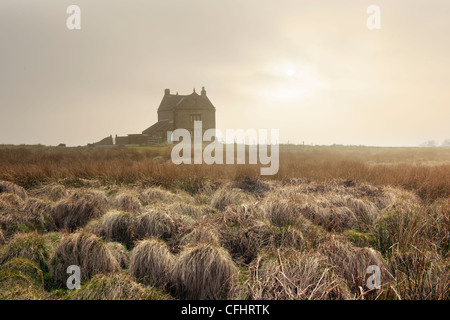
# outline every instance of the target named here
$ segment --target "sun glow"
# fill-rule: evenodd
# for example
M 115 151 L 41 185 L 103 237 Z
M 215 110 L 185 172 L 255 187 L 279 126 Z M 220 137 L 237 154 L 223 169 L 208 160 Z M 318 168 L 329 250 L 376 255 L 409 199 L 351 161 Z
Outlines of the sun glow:
M 318 74 L 314 68 L 300 63 L 294 63 L 277 63 L 269 65 L 266 65 L 262 72 L 267 77 L 262 90 L 264 95 L 270 100 L 279 101 L 294 102 L 305 98 L 315 93 L 323 84 Z

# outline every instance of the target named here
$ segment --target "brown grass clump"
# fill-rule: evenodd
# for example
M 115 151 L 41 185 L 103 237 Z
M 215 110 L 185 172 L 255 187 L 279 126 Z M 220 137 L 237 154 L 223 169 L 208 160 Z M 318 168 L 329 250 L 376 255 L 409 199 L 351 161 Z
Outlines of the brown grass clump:
M 304 205 L 299 209 L 303 215 L 314 223 L 324 228 L 329 231 L 333 231 L 340 232 L 353 228 L 357 225 L 357 219 L 355 213 L 348 208 L 344 206 L 334 206 L 327 201 L 323 202 L 318 202 Z
M 235 188 L 230 189 L 226 187 L 223 187 L 215 192 L 211 200 L 211 206 L 215 208 L 220 211 L 225 211 L 226 207 L 233 204 L 238 205 L 250 200 L 250 196 L 246 194 L 246 193 L 239 189 Z
M 0 229 L 0 245 L 3 245 L 5 242 L 5 237 L 2 229 Z
M 23 258 L 13 258 L 0 266 L 0 300 L 40 300 L 45 299 L 46 295 L 44 288 L 44 283 L 43 272 L 38 266 L 38 265 L 31 261 Z
M 0 194 L 5 193 L 12 193 L 18 196 L 23 200 L 25 200 L 27 196 L 27 193 L 25 189 L 11 182 L 7 181 L 0 181 Z
M 107 245 L 108 248 L 116 259 L 122 269 L 128 269 L 130 261 L 130 258 L 129 253 L 127 249 L 123 244 L 116 242 L 108 242 Z
M 207 244 L 201 244 L 197 246 L 186 248 L 176 260 L 171 276 L 171 281 L 174 292 L 177 296 L 188 299 L 218 299 L 227 297 L 237 278 L 238 271 L 228 252 L 222 248 Z
M 371 248 L 358 248 L 343 239 L 333 238 L 326 242 L 325 242 L 320 246 L 319 250 L 327 259 L 328 263 L 334 267 L 334 272 L 347 280 L 348 283 L 353 292 L 359 295 L 361 293 L 360 286 L 365 293 L 368 289 L 366 286 L 366 282 L 369 275 L 366 273 L 367 269 L 371 264 L 379 267 L 381 271 L 381 285 L 383 286 L 392 278 L 388 272 L 387 265 L 379 252 Z
M 249 263 L 257 254 L 260 249 L 270 243 L 271 235 L 271 227 L 266 223 L 259 219 L 263 216 L 258 207 L 245 205 L 237 206 L 231 205 L 225 211 L 214 217 L 219 228 L 221 244 L 230 252 L 235 262 L 240 263 Z
M 278 201 L 268 201 L 263 207 L 264 212 L 268 220 L 273 224 L 280 227 L 286 227 L 291 225 L 295 225 L 299 222 L 301 218 L 301 214 L 298 208 L 295 203 L 289 201 L 282 200 Z
M 394 283 L 398 296 L 394 297 L 409 300 L 450 300 L 450 266 L 447 260 L 441 258 L 436 252 L 424 251 L 413 248 L 408 252 L 396 251 L 390 260 L 390 268 L 394 275 Z
M 139 212 L 142 210 L 142 206 L 140 201 L 139 200 L 135 195 L 128 193 L 119 193 L 114 199 L 112 203 L 112 206 L 117 209 L 128 212 Z
M 174 261 L 174 259 L 167 247 L 162 241 L 155 239 L 149 239 L 139 242 L 137 245 L 132 251 L 129 269 L 130 275 L 147 284 L 164 288 L 169 281 L 169 273 Z
M 174 203 L 168 206 L 169 211 L 170 211 L 179 215 L 186 215 L 195 219 L 198 219 L 203 215 L 204 211 L 202 207 L 201 206 L 197 206 L 190 204 L 183 203 L 177 202 L 179 203 Z
M 144 206 L 147 205 L 157 202 L 161 201 L 163 202 L 174 198 L 174 195 L 168 191 L 161 188 L 152 187 L 147 189 L 138 195 L 139 199 L 143 204 Z
M 78 290 L 71 291 L 70 298 L 76 300 L 165 300 L 169 299 L 169 296 L 151 287 L 145 287 L 133 280 L 130 276 L 125 273 L 115 273 L 111 275 L 106 275 L 102 274 L 96 275 L 86 284 Z
M 111 273 L 119 270 L 119 264 L 113 254 L 104 241 L 94 235 L 83 232 L 72 233 L 65 235 L 57 247 L 52 260 L 52 266 L 51 270 L 53 278 L 62 285 L 65 285 L 68 275 L 66 272 L 68 266 L 73 265 L 79 266 L 81 270 L 81 282 L 87 281 L 92 275 L 100 273 Z
M 0 200 L 6 203 L 10 206 L 18 209 L 23 205 L 24 201 L 20 196 L 14 193 L 0 193 Z
M 89 220 L 97 218 L 104 214 L 107 206 L 107 201 L 105 196 L 99 192 L 81 193 L 76 192 L 55 204 L 53 212 L 53 218 L 58 228 L 72 231 L 87 224 Z
M 103 238 L 105 237 L 105 233 L 103 227 L 103 219 L 101 218 L 97 218 L 99 219 L 94 219 L 89 221 L 81 230 L 85 232 L 93 234 L 101 238 Z
M 158 209 L 148 211 L 138 216 L 135 220 L 134 227 L 133 231 L 138 239 L 143 239 L 147 237 L 151 237 L 167 239 L 171 237 L 175 229 L 175 223 L 171 216 L 170 216 L 162 210 Z
M 28 197 L 25 201 L 21 209 L 23 222 L 31 228 L 35 230 L 44 231 L 51 231 L 56 230 L 56 226 L 53 220 L 52 215 L 53 206 L 50 202 L 37 198 Z
M 243 180 L 235 182 L 232 186 L 234 188 L 238 188 L 245 191 L 250 193 L 257 197 L 264 197 L 266 193 L 270 191 L 270 185 L 267 183 L 258 178 L 246 176 Z
M 181 246 L 194 245 L 202 243 L 205 244 L 219 245 L 220 241 L 219 237 L 219 233 L 215 227 L 205 223 L 201 223 L 193 226 L 193 230 L 189 233 L 184 235 L 181 239 L 180 244 Z
M 39 265 L 42 270 L 48 270 L 48 261 L 51 254 L 51 248 L 44 237 L 35 232 L 31 232 L 33 233 L 17 234 L 10 240 L 5 249 L 2 253 L 0 257 L 0 264 L 1 264 L 13 258 L 24 258 L 29 260 Z
M 32 190 L 33 195 L 38 197 L 47 199 L 54 202 L 58 201 L 64 198 L 68 195 L 68 191 L 66 187 L 65 186 L 58 183 L 51 183 L 53 184 L 48 184 Z
M 275 252 L 262 254 L 250 265 L 250 277 L 243 285 L 242 290 L 247 293 L 249 299 L 259 300 L 263 299 L 268 300 L 324 300 L 349 299 L 350 295 L 348 289 L 340 278 L 335 275 L 330 268 L 327 268 L 324 259 L 320 255 L 308 253 L 288 252 L 281 253 L 279 250 Z
M 128 213 L 121 212 L 117 211 L 111 211 L 103 216 L 102 223 L 102 232 L 105 236 L 108 241 L 115 241 L 120 242 L 124 244 L 128 247 L 131 247 L 133 243 L 132 227 L 134 222 L 133 217 Z

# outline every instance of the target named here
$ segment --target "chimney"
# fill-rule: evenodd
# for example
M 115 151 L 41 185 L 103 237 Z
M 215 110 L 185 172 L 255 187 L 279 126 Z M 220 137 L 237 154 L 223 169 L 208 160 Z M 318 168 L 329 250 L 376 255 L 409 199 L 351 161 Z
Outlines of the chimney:
M 165 89 L 165 95 L 170 95 L 170 89 Z
M 205 87 L 202 87 L 201 95 L 202 97 L 206 97 L 206 92 Z

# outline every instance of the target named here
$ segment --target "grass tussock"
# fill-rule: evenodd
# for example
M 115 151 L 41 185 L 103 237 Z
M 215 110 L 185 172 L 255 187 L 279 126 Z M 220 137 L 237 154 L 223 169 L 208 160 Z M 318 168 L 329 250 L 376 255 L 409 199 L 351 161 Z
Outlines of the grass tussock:
M 59 229 L 63 229 L 71 231 L 84 226 L 92 219 L 98 218 L 104 214 L 107 208 L 107 200 L 105 196 L 98 192 L 93 192 L 85 193 L 75 192 L 64 199 L 57 202 L 52 213 L 56 225 Z
M 129 271 L 130 275 L 142 282 L 146 284 L 162 288 L 166 287 L 169 282 L 170 276 L 170 271 L 175 260 L 164 242 L 153 238 L 139 242 L 136 247 L 132 250 Z
M 386 263 L 379 252 L 371 248 L 360 248 L 356 247 L 342 239 L 333 238 L 328 241 L 323 243 L 319 249 L 319 251 L 323 256 L 327 258 L 327 262 L 334 268 L 334 272 L 346 280 L 353 293 L 358 296 L 361 294 L 360 288 L 366 288 L 366 283 L 369 276 L 366 272 L 369 266 L 373 265 L 379 267 L 381 272 L 381 286 L 385 286 L 391 278 Z
M 153 237 L 158 238 L 169 239 L 172 235 L 175 230 L 175 223 L 172 217 L 161 209 L 156 209 L 145 212 L 138 216 L 135 220 L 134 227 L 133 231 L 137 239 L 143 239 L 147 237 Z
M 70 298 L 76 300 L 165 300 L 170 299 L 168 295 L 154 288 L 144 286 L 134 281 L 135 280 L 125 273 L 116 273 L 109 275 L 99 274 L 94 276 L 88 283 L 82 286 L 79 290 L 75 290 L 70 294 Z
M 128 269 L 130 262 L 130 254 L 126 247 L 122 244 L 117 242 L 109 242 L 108 241 L 107 246 L 110 251 L 119 264 L 119 266 L 123 269 Z
M 284 200 L 278 201 L 270 201 L 265 204 L 263 209 L 266 216 L 269 221 L 273 224 L 279 227 L 295 226 L 299 222 L 301 218 L 301 214 L 298 208 L 295 203 Z
M 216 299 L 225 298 L 229 295 L 230 291 L 236 280 L 238 271 L 228 252 L 222 248 L 208 244 L 202 244 L 184 249 L 176 260 L 171 276 L 172 287 L 175 294 L 180 297 L 188 299 Z
M 30 233 L 22 234 L 16 234 L 9 242 L 0 256 L 0 265 L 11 259 L 16 258 L 22 258 L 27 259 L 35 263 L 43 270 L 48 270 L 48 265 L 50 256 L 52 252 L 51 245 L 47 241 L 45 237 L 35 232 Z
M 119 270 L 120 266 L 110 249 L 104 241 L 94 235 L 83 232 L 76 232 L 78 233 L 68 234 L 63 237 L 56 249 L 52 260 L 51 271 L 53 279 L 61 285 L 65 285 L 68 276 L 66 272 L 67 268 L 71 265 L 76 265 L 80 267 L 81 273 L 81 282 L 87 281 L 92 275 L 100 273 L 108 274 Z
M 10 193 L 14 194 L 18 196 L 23 200 L 25 200 L 27 198 L 27 194 L 26 190 L 22 187 L 12 182 L 6 181 L 0 181 L 0 194 L 6 193 Z
M 112 202 L 112 206 L 117 209 L 120 210 L 127 212 L 139 212 L 143 209 L 141 203 L 136 195 L 129 193 L 125 193 L 125 192 L 117 195 Z
M 343 281 L 333 273 L 332 269 L 327 267 L 323 258 L 317 254 L 289 252 L 280 252 L 279 250 L 274 252 L 263 253 L 250 265 L 250 275 L 248 280 L 241 284 L 240 290 L 244 292 L 239 293 L 250 299 L 281 300 L 323 300 L 348 299 L 351 297 L 348 289 Z
M 241 190 L 236 188 L 231 188 L 223 187 L 215 192 L 211 200 L 211 206 L 215 208 L 220 211 L 224 211 L 229 205 L 234 205 L 241 204 L 245 202 L 250 201 L 250 196 Z
M 194 225 L 192 231 L 186 234 L 181 238 L 180 245 L 184 247 L 186 246 L 200 244 L 204 244 L 219 245 L 220 241 L 220 236 L 218 230 L 214 228 L 215 227 L 210 225 L 203 223 L 205 224 Z
M 46 293 L 44 289 L 44 279 L 42 270 L 33 262 L 24 258 L 13 258 L 0 266 L 0 300 L 41 300 L 46 298 Z
M 125 244 L 129 249 L 133 243 L 133 233 L 132 228 L 134 225 L 134 217 L 130 214 L 125 212 L 115 211 L 110 211 L 103 216 L 101 225 L 102 233 L 108 241 L 115 241 Z
M 161 148 L 0 148 L 0 293 L 0 297 L 7 299 L 35 299 L 52 298 L 75 299 L 164 299 L 170 294 L 181 299 L 437 299 L 448 300 L 450 289 L 449 251 L 450 245 L 450 149 L 424 149 L 280 146 L 280 170 L 276 176 L 260 177 L 258 166 L 246 165 L 234 166 L 197 165 L 188 168 L 171 164 L 169 149 Z M 83 289 L 67 293 L 65 289 L 68 265 L 81 266 Z M 370 290 L 366 285 L 368 264 L 380 267 L 382 274 L 382 289 Z

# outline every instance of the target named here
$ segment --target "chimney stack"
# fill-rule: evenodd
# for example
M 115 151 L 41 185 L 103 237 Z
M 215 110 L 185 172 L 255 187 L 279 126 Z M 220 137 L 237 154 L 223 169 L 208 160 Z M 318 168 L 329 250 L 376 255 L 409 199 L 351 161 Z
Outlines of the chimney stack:
M 170 95 L 170 89 L 165 89 L 165 95 Z
M 205 87 L 202 87 L 201 95 L 202 97 L 206 97 L 206 92 Z

